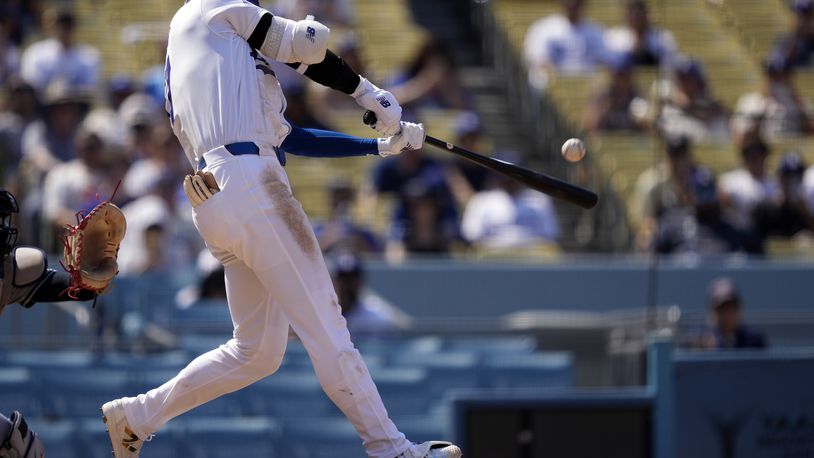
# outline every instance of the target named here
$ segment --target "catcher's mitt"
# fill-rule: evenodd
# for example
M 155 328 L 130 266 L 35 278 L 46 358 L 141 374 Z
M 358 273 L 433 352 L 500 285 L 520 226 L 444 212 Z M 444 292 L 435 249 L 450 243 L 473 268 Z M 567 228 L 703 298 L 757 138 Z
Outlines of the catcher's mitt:
M 63 266 L 71 277 L 71 284 L 67 292 L 70 297 L 75 299 L 78 292 L 84 289 L 100 294 L 108 287 L 118 272 L 117 258 L 119 246 L 124 237 L 126 229 L 126 221 L 123 213 L 117 206 L 109 201 L 104 201 L 84 216 L 78 212 L 76 226 L 67 225 L 68 234 L 63 237 L 64 247 L 64 258 Z

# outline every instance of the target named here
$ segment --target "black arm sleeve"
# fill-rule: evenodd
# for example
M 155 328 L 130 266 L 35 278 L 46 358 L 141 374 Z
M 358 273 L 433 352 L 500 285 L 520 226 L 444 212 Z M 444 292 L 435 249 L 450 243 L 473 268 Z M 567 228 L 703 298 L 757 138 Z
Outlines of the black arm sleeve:
M 313 81 L 336 90 L 343 92 L 347 94 L 352 94 L 356 89 L 360 81 L 360 76 L 345 61 L 330 50 L 328 50 L 325 58 L 321 63 L 309 65 L 304 75 Z M 288 66 L 296 69 L 302 64 L 296 63 L 289 63 Z
M 30 307 L 39 302 L 57 302 L 70 301 L 74 300 L 67 295 L 66 291 L 69 287 L 71 282 L 69 275 L 64 272 L 58 272 L 48 269 L 47 278 L 41 283 L 30 298 L 23 306 Z M 96 294 L 87 290 L 81 290 L 77 295 L 77 301 L 89 301 L 95 299 Z

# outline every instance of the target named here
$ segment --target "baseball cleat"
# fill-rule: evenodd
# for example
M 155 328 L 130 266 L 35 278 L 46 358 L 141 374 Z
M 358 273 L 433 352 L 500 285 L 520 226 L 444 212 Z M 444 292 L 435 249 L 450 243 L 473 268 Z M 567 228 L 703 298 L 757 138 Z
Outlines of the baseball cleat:
M 462 452 L 460 448 L 452 443 L 440 441 L 428 441 L 420 444 L 415 444 L 396 458 L 462 458 Z
M 101 409 L 103 416 L 103 421 L 106 425 L 113 450 L 113 456 L 116 458 L 138 458 L 142 446 L 144 442 L 131 430 L 126 418 L 121 400 L 114 400 L 104 404 Z

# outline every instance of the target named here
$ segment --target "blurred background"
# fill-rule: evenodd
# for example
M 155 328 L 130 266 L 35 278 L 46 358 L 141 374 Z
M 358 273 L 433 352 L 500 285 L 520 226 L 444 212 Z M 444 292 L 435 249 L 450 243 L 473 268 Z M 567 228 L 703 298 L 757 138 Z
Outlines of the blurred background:
M 286 165 L 294 190 L 313 222 L 350 329 L 397 424 L 414 442 L 445 437 L 459 442 L 467 457 L 812 457 L 814 453 L 814 318 L 811 290 L 814 218 L 814 0 L 282 0 L 260 2 L 272 12 L 297 20 L 310 13 L 333 29 L 331 47 L 359 72 L 398 97 L 407 120 L 423 122 L 432 136 L 564 178 L 600 194 L 599 206 L 590 212 L 560 203 L 430 147 L 391 158 L 314 159 L 291 157 Z M 221 267 L 204 248 L 180 185 L 189 167 L 164 115 L 164 61 L 168 24 L 180 0 L 2 0 L 0 8 L 0 186 L 18 196 L 21 243 L 43 247 L 57 269 L 63 227 L 121 186 L 114 199 L 128 218 L 128 232 L 120 251 L 120 277 L 97 304 L 40 304 L 28 310 L 12 305 L 0 319 L 0 412 L 22 411 L 46 444 L 48 458 L 110 456 L 109 444 L 97 410 L 104 401 L 143 392 L 168 380 L 196 356 L 227 341 L 232 333 Z M 321 391 L 302 344 L 293 336 L 280 373 L 173 420 L 144 450 L 145 457 L 363 457 L 358 436 Z M 287 117 L 298 124 L 373 137 L 353 99 L 311 83 L 283 65 L 274 67 L 288 100 Z M 559 148 L 570 136 L 585 139 L 589 153 L 580 163 L 565 162 Z

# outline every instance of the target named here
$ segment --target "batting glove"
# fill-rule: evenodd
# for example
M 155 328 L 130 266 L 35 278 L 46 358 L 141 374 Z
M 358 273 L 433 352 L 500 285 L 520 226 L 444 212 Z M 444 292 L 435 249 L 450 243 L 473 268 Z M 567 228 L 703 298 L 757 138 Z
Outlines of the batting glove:
M 377 122 L 371 126 L 377 131 L 386 136 L 393 136 L 399 133 L 402 108 L 390 92 L 379 88 L 363 77 L 360 77 L 360 82 L 352 96 L 360 106 L 375 113 L 377 118 Z
M 388 138 L 379 139 L 378 145 L 379 155 L 385 157 L 399 154 L 405 151 L 417 150 L 422 148 L 426 134 L 423 124 L 418 124 L 406 122 L 400 122 L 401 131 L 397 134 Z

